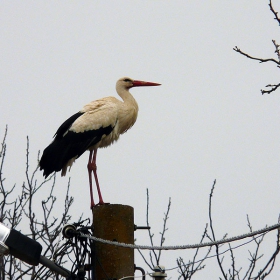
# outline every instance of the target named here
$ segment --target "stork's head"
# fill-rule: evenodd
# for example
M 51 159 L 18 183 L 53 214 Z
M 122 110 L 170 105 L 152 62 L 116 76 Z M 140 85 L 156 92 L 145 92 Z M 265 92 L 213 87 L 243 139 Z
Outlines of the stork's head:
M 128 89 L 133 87 L 146 86 L 157 86 L 161 85 L 161 84 L 150 82 L 142 81 L 138 80 L 134 80 L 128 77 L 125 77 L 121 78 L 117 81 L 116 86 L 117 90 L 119 88 L 124 88 Z

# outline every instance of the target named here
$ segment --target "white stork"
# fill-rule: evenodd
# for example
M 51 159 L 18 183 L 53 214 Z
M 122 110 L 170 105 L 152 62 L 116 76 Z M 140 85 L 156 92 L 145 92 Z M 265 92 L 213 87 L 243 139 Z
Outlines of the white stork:
M 70 169 L 74 161 L 78 158 L 87 150 L 89 150 L 89 158 L 87 166 L 88 170 L 91 202 L 91 209 L 95 206 L 93 198 L 92 183 L 92 173 L 93 171 L 99 198 L 98 206 L 104 204 L 99 185 L 96 169 L 96 163 L 97 149 L 109 146 L 119 138 L 120 134 L 124 133 L 133 126 L 137 118 L 138 110 L 138 105 L 136 101 L 129 91 L 129 88 L 143 86 L 157 86 L 161 84 L 136 80 L 126 77 L 118 80 L 116 84 L 116 91 L 123 101 L 118 100 L 114 97 L 107 97 L 91 102 L 83 107 L 80 111 L 69 118 L 60 126 L 54 136 L 54 140 L 44 151 L 41 159 L 39 163 L 40 169 L 44 171 L 43 174 L 46 178 L 53 172 L 57 172 L 61 170 L 61 176 L 65 176 L 68 168 Z

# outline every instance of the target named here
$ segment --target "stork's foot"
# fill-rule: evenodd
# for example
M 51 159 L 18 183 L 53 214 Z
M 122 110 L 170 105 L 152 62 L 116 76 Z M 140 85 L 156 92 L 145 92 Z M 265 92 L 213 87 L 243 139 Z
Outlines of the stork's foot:
M 103 202 L 96 203 L 98 204 L 93 204 L 92 206 L 92 203 L 90 208 L 93 209 L 95 207 L 103 205 L 108 205 L 111 203 L 105 202 L 101 201 Z

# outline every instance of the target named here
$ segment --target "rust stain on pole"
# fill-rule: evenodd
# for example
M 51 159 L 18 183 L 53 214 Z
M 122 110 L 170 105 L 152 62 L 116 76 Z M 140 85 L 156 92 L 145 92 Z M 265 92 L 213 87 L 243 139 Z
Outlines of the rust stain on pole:
M 123 243 L 134 244 L 134 209 L 130 206 L 114 204 L 104 205 L 93 208 L 93 233 L 96 237 L 112 241 L 123 242 Z M 99 280 L 108 279 L 118 279 L 127 276 L 134 276 L 134 250 L 129 248 L 125 248 L 113 245 L 105 244 L 99 242 L 95 242 L 95 279 Z

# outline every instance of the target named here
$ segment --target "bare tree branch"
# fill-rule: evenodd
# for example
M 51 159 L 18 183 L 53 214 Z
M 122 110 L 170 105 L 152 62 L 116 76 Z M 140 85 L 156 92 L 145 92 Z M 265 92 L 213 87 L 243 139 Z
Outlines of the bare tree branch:
M 267 58 L 267 59 L 255 57 L 248 54 L 244 52 L 236 46 L 232 49 L 235 51 L 247 57 L 248 58 L 259 61 L 261 63 L 267 62 L 271 62 L 276 63 L 279 67 L 280 63 L 280 62 L 272 58 Z
M 149 223 L 149 193 L 148 189 L 146 190 L 147 200 L 146 217 L 146 223 L 148 228 L 148 232 L 150 240 L 152 246 L 154 246 L 153 239 L 154 234 L 151 233 L 151 231 Z M 153 250 L 149 253 L 150 255 L 151 266 L 153 270 L 154 265 L 155 266 L 153 262 L 152 253 L 154 256 L 156 260 L 157 258 L 157 256 L 155 251 Z
M 160 264 L 161 250 L 157 253 L 156 254 L 156 250 L 150 250 L 149 253 L 149 259 L 151 260 L 147 261 L 147 260 L 142 252 L 138 249 L 138 251 L 145 262 L 149 267 L 152 271 L 156 265 L 154 264 L 158 265 Z M 165 235 L 168 229 L 167 226 L 167 221 L 169 217 L 168 216 L 170 211 L 171 205 L 171 198 L 169 198 L 169 202 L 168 204 L 166 213 L 164 213 L 163 224 L 163 229 L 161 233 L 160 231 L 160 246 L 162 246 L 165 241 Z M 148 228 L 148 232 L 151 245 L 154 246 L 154 240 L 153 242 L 154 235 L 151 231 L 149 221 L 149 193 L 148 188 L 146 192 L 147 196 L 147 200 L 146 217 L 146 223 Z
M 267 93 L 268 94 L 269 94 L 277 90 L 280 85 L 280 83 L 276 85 L 272 85 L 270 84 L 266 85 L 267 88 L 271 88 L 267 90 L 262 89 L 261 92 L 263 94 Z
M 165 239 L 165 234 L 168 229 L 167 226 L 167 221 L 169 217 L 168 217 L 171 205 L 171 198 L 169 198 L 169 202 L 167 207 L 167 211 L 164 215 L 163 222 L 163 230 L 164 231 L 160 232 L 161 238 L 160 242 L 160 246 L 163 246 Z M 157 257 L 157 265 L 159 265 L 160 258 L 161 256 L 161 252 L 162 252 L 160 249 Z
M 199 248 L 196 249 L 193 259 L 187 263 L 185 263 L 182 257 L 179 257 L 177 260 L 177 264 L 179 269 L 179 273 L 180 273 L 179 279 L 182 278 L 185 280 L 190 280 L 195 273 L 205 268 L 206 265 L 203 265 L 204 261 L 206 260 L 209 255 L 211 251 L 212 247 L 209 247 L 206 253 L 202 259 L 198 261 L 196 261 L 197 256 L 199 251 Z M 204 231 L 201 238 L 200 243 L 204 242 L 203 241 L 207 236 L 207 232 L 208 224 L 206 224 Z
M 272 5 L 272 1 L 270 0 L 269 3 L 270 10 L 271 10 L 275 17 L 275 21 L 276 19 L 279 25 L 280 25 L 280 18 L 278 16 L 278 11 L 277 13 Z
M 278 229 L 278 231 L 276 243 L 276 248 L 273 254 L 267 263 L 264 267 L 264 268 L 260 270 L 256 278 L 254 279 L 263 279 L 267 277 L 270 274 L 274 267 L 276 259 L 280 251 L 280 229 Z M 280 217 L 279 215 L 278 222 L 279 224 L 280 222 Z
M 253 56 L 243 51 L 239 48 L 236 45 L 233 49 L 233 50 L 250 59 L 259 61 L 261 63 L 268 62 L 272 62 L 276 64 L 279 69 L 280 67 L 280 45 L 275 42 L 277 41 L 273 40 L 272 41 L 273 43 L 275 48 L 275 52 L 277 55 L 278 60 L 277 60 L 273 58 L 261 58 Z M 268 89 L 261 89 L 261 93 L 264 94 L 269 94 L 275 91 L 280 87 L 280 83 L 276 84 L 270 84 L 266 85 L 266 88 Z M 274 8 L 272 4 L 272 1 L 270 0 L 269 3 L 270 10 L 271 10 L 275 17 L 275 19 L 278 23 L 280 26 L 280 19 L 278 15 L 278 13 Z
M 39 242 L 43 247 L 43 254 L 48 258 L 55 257 L 57 264 L 66 263 L 74 247 L 67 242 L 60 246 L 57 245 L 61 230 L 64 224 L 68 222 L 71 217 L 69 213 L 70 208 L 73 202 L 73 197 L 69 197 L 70 180 L 69 180 L 64 201 L 64 208 L 62 212 L 59 216 L 54 212 L 55 210 L 56 197 L 54 196 L 55 176 L 50 176 L 50 178 L 41 182 L 37 181 L 36 176 L 38 169 L 37 164 L 34 171 L 30 172 L 29 155 L 29 138 L 27 137 L 25 181 L 20 189 L 19 193 L 15 184 L 11 189 L 6 187 L 3 172 L 5 157 L 7 149 L 6 143 L 7 133 L 7 126 L 6 128 L 0 151 L 0 222 L 4 223 L 11 228 L 19 228 L 22 223 L 29 225 L 30 231 L 26 235 Z M 62 278 L 43 266 L 31 266 L 17 259 L 11 255 L 0 257 L 0 279 L 28 279 L 40 279 L 44 280 L 49 279 L 62 279 Z M 49 184 L 51 184 L 50 192 L 41 203 L 43 217 L 41 218 L 38 209 L 37 197 L 41 188 L 45 185 L 49 188 Z M 13 193 L 17 192 L 16 200 Z
M 212 235 L 212 240 L 215 241 L 215 235 L 213 226 L 212 215 L 212 199 L 215 186 L 216 182 L 216 180 L 214 180 L 209 197 L 209 213 L 210 227 Z M 229 279 L 228 278 L 227 275 L 224 270 L 222 264 L 223 259 L 220 259 L 219 249 L 219 245 L 216 245 L 216 256 L 218 264 L 225 280 Z

